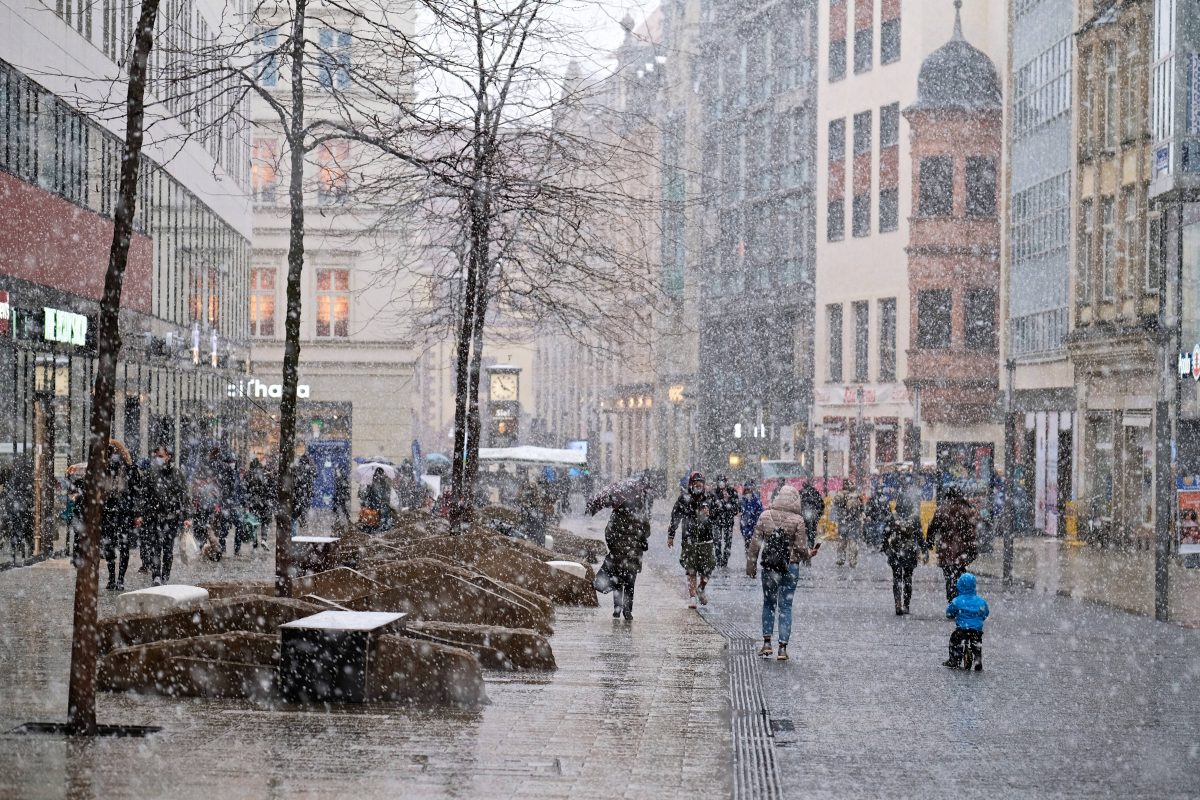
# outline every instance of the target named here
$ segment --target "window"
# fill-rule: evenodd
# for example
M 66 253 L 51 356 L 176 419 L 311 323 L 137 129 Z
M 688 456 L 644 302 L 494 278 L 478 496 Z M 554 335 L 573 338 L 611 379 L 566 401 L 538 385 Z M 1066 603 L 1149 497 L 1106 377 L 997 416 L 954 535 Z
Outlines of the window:
M 922 349 L 942 349 L 950 347 L 951 335 L 952 298 L 950 290 L 923 290 L 918 293 L 918 308 L 917 333 L 918 347 Z
M 829 76 L 829 81 L 834 82 L 839 81 L 845 78 L 846 70 L 846 41 L 844 38 L 839 40 L 830 42 L 829 49 L 829 62 L 828 66 Z
M 345 89 L 350 83 L 349 71 L 351 63 L 351 37 L 350 33 L 327 28 L 321 28 L 318 35 L 318 83 L 325 88 Z
M 878 377 L 880 382 L 894 381 L 896 376 L 897 321 L 896 298 L 886 298 L 878 301 L 879 329 L 879 354 Z
M 867 27 L 855 32 L 854 41 L 854 70 L 857 75 L 871 70 L 873 61 L 873 27 Z
M 870 154 L 871 150 L 872 132 L 872 111 L 866 111 L 853 115 L 853 133 L 854 155 Z
M 996 292 L 991 288 L 967 289 L 964 298 L 964 314 L 966 345 L 967 349 L 987 351 L 996 350 Z
M 827 237 L 828 241 L 842 241 L 844 238 L 845 222 L 844 217 L 845 213 L 844 200 L 843 198 L 828 201 L 827 224 Z
M 953 209 L 953 162 L 951 156 L 933 156 L 920 159 L 919 190 L 919 215 L 925 217 L 944 217 L 951 216 Z
M 1094 153 L 1096 137 L 1095 129 L 1096 83 L 1091 74 L 1093 58 L 1090 50 L 1085 50 L 1080 53 L 1080 72 L 1083 82 L 1081 89 L 1080 130 L 1080 140 L 1081 154 L 1083 158 L 1090 158 Z
M 852 235 L 857 238 L 869 236 L 871 231 L 871 195 L 867 193 L 854 195 L 852 203 Z
M 78 32 L 90 40 L 92 36 L 92 6 L 93 0 L 56 0 L 55 12 L 68 26 L 72 26 Z
M 880 149 L 892 146 L 897 146 L 899 142 L 899 122 L 900 118 L 899 103 L 894 103 L 880 108 Z
M 322 205 L 334 205 L 343 202 L 348 194 L 349 186 L 347 168 L 349 157 L 348 141 L 344 140 L 334 140 L 318 146 L 318 202 Z
M 881 23 L 880 50 L 880 60 L 883 65 L 891 64 L 899 61 L 901 56 L 901 19 L 897 17 L 889 20 L 885 20 Z
M 317 269 L 317 293 L 316 336 L 321 338 L 330 337 L 343 338 L 349 336 L 349 269 Z
M 1138 233 L 1138 207 L 1137 194 L 1132 187 L 1125 187 L 1122 192 L 1122 205 L 1124 212 L 1121 234 L 1121 243 L 1125 264 L 1126 285 L 1133 289 L 1135 277 L 1145 272 L 1144 268 L 1139 262 L 1144 253 L 1141 249 Z
M 967 157 L 965 166 L 966 192 L 966 212 L 968 217 L 983 218 L 995 217 L 996 211 L 996 170 L 994 158 L 986 157 Z
M 193 267 L 191 271 L 191 295 L 189 301 L 189 308 L 192 321 L 208 325 L 215 325 L 219 318 L 220 307 L 219 276 L 217 269 L 213 268 L 201 268 Z
M 275 311 L 276 295 L 275 290 L 276 270 L 272 268 L 256 268 L 251 270 L 249 305 L 250 336 L 258 337 L 273 337 L 275 333 Z
M 255 201 L 272 204 L 277 201 L 279 158 L 279 140 L 274 137 L 255 137 L 252 142 L 251 153 L 251 188 Z
M 896 188 L 880 189 L 879 204 L 879 230 L 882 233 L 898 231 L 898 211 L 899 190 Z
M 1137 77 L 1144 66 L 1140 64 L 1139 38 L 1133 30 L 1127 29 L 1122 38 L 1126 45 L 1126 68 L 1123 76 L 1121 104 L 1122 134 L 1122 141 L 1129 142 L 1135 140 L 1138 134 L 1142 115 L 1138 95 L 1139 82 Z
M 1071 37 L 1067 36 L 1021 66 L 1015 75 L 1015 96 L 1012 121 L 1014 135 L 1020 137 L 1065 114 L 1071 107 Z M 1085 115 L 1084 122 L 1089 124 L 1089 120 Z
M 1023 264 L 1053 252 L 1065 250 L 1069 244 L 1070 172 L 1064 172 L 1015 193 L 1012 198 L 1010 211 L 1011 219 L 1010 256 L 1014 264 Z
M 828 334 L 828 382 L 833 383 L 841 382 L 843 377 L 842 366 L 842 304 L 831 304 L 826 307 Z
M 1152 216 L 1148 221 L 1146 270 L 1145 277 L 1145 285 L 1147 290 L 1153 292 L 1157 291 L 1161 282 L 1162 258 L 1162 219 L 1158 216 Z
M 845 159 L 846 142 L 845 135 L 846 137 L 845 118 L 830 121 L 828 130 L 829 158 L 830 162 L 841 161 Z
M 279 60 L 276 51 L 278 47 L 278 32 L 274 30 L 267 30 L 258 35 L 258 47 L 260 54 L 257 61 L 258 69 L 258 80 L 261 85 L 269 88 L 277 86 L 279 75 Z
M 1102 238 L 1101 249 L 1101 300 L 1110 301 L 1114 299 L 1115 293 L 1116 248 L 1114 224 L 1115 224 L 1114 198 L 1110 196 L 1102 199 L 1101 204 L 1101 234 Z
M 854 373 L 856 382 L 865 382 L 869 380 L 869 303 L 865 301 L 852 303 L 855 331 L 855 360 Z
M 1093 201 L 1089 199 L 1081 202 L 1080 211 L 1079 241 L 1077 246 L 1079 297 L 1081 302 L 1086 303 L 1091 302 L 1092 296 L 1091 288 L 1093 264 L 1095 253 L 1095 224 L 1093 212 Z
M 1117 103 L 1118 81 L 1118 56 L 1116 43 L 1109 42 L 1104 44 L 1104 105 L 1102 123 L 1103 144 L 1105 148 L 1115 148 L 1117 143 Z

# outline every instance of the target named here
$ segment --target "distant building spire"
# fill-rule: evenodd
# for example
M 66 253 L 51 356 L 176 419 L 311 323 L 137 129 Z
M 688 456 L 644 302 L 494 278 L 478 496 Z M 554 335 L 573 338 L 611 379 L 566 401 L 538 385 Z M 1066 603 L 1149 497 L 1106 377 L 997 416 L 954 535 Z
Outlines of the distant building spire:
M 961 14 L 962 0 L 954 0 L 955 14 L 955 22 L 954 26 L 953 39 L 960 40 L 964 39 L 961 20 Z

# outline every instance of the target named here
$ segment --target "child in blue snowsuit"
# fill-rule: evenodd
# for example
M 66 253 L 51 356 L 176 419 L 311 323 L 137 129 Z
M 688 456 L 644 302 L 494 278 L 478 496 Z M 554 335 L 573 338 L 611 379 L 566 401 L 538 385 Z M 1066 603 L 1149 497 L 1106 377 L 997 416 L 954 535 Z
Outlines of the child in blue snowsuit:
M 966 571 L 957 580 L 958 595 L 946 607 L 946 617 L 956 621 L 956 628 L 950 636 L 949 645 L 949 658 L 943 665 L 952 668 L 970 669 L 973 662 L 975 671 L 982 671 L 982 642 L 984 622 L 989 614 L 989 608 L 985 600 L 976 593 L 976 575 Z

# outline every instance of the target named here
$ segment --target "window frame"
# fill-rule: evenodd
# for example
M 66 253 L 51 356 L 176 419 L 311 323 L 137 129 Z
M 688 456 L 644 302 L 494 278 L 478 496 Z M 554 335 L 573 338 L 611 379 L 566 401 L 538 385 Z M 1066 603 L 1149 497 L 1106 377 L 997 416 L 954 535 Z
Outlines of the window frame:
M 898 323 L 896 298 L 882 298 L 877 301 L 877 315 L 879 319 L 879 330 L 877 378 L 879 382 L 891 382 L 896 380 L 897 360 L 897 327 Z
M 843 305 L 840 303 L 826 304 L 827 350 L 827 383 L 842 383 L 844 371 L 843 344 Z
M 917 312 L 917 348 L 923 350 L 946 350 L 952 348 L 953 334 L 953 292 L 948 289 L 924 289 L 917 292 L 918 305 Z M 927 313 L 932 307 L 927 308 L 927 300 L 938 300 L 936 306 L 937 314 Z M 944 334 L 942 330 L 942 314 L 944 314 Z M 932 329 L 931 325 L 937 325 L 937 330 Z
M 252 338 L 272 339 L 276 336 L 275 331 L 277 318 L 278 280 L 278 268 L 271 266 L 255 266 L 250 269 L 247 327 L 249 334 Z M 264 300 L 269 300 L 270 312 L 264 312 L 263 305 Z M 263 277 L 270 275 L 269 286 L 263 286 Z
M 851 310 L 854 326 L 854 381 L 858 383 L 865 383 L 869 381 L 870 351 L 870 301 L 856 301 L 851 304 Z
M 965 210 L 967 218 L 980 219 L 994 219 L 998 212 L 998 200 L 997 196 L 998 184 L 997 164 L 994 156 L 966 156 L 965 163 Z M 991 178 L 986 183 L 980 183 L 981 178 Z
M 351 270 L 347 267 L 322 267 L 315 270 L 315 289 L 314 338 L 339 340 L 349 338 L 350 332 L 350 320 Z M 327 307 L 328 318 L 324 323 L 326 331 L 322 332 L 322 305 Z M 337 319 L 336 309 L 345 308 L 344 319 Z M 340 276 L 345 276 L 344 288 L 338 287 Z M 322 279 L 327 277 L 327 287 L 321 287 Z M 338 325 L 342 325 L 342 332 L 338 332 Z
M 924 218 L 951 218 L 954 213 L 954 201 L 953 197 L 954 183 L 954 157 L 948 153 L 938 155 L 922 157 L 919 162 L 918 189 L 918 203 L 917 216 Z M 927 184 L 927 178 L 932 181 L 931 171 L 939 171 L 945 166 L 945 174 L 938 177 L 944 180 L 945 186 L 945 206 L 940 201 L 936 209 L 927 208 L 926 198 L 933 195 L 927 195 L 927 187 L 931 192 L 933 188 L 932 183 Z M 937 166 L 938 170 L 929 170 L 933 166 Z M 944 213 L 937 213 L 944 209 Z

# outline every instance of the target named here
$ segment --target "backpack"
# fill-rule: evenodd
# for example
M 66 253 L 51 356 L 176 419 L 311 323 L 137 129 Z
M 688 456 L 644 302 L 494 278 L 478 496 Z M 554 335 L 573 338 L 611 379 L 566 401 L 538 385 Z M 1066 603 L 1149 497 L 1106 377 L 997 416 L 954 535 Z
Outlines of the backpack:
M 782 573 L 787 572 L 790 560 L 790 553 L 791 537 L 783 528 L 776 528 L 767 536 L 761 557 L 761 563 L 763 570 Z

